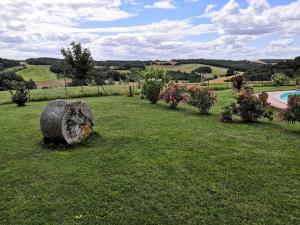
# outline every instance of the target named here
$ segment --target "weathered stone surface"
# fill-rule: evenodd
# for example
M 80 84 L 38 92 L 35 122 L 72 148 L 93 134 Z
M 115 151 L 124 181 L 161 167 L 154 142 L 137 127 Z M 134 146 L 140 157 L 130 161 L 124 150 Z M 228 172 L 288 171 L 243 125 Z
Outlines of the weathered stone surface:
M 80 101 L 54 100 L 47 105 L 42 113 L 40 121 L 41 131 L 43 136 L 45 140 L 55 142 L 65 142 L 69 144 L 72 144 L 80 142 L 92 133 L 93 123 L 93 116 L 90 107 L 86 104 Z

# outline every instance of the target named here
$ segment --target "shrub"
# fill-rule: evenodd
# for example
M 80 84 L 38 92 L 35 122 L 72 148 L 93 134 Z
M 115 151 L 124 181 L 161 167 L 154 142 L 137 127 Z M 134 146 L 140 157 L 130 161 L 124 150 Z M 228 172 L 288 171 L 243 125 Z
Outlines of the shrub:
M 157 104 L 155 103 L 159 100 L 159 96 L 162 86 L 163 88 L 163 83 L 161 79 L 156 79 L 152 78 L 152 79 L 145 80 L 143 84 L 142 91 L 142 95 L 146 97 L 152 104 Z
M 169 79 L 167 71 L 165 69 L 155 66 L 149 66 L 144 69 L 146 70 L 141 71 L 139 75 L 141 80 L 143 81 L 145 80 L 154 79 L 158 80 L 159 79 L 163 81 L 164 83 L 168 82 Z
M 16 74 L 13 72 L 4 72 L 0 73 L 0 91 L 12 90 L 14 88 L 14 84 L 17 82 L 24 82 L 24 79 L 20 76 Z
M 280 86 L 286 84 L 290 83 L 289 82 L 289 77 L 288 77 L 285 75 L 280 73 L 276 73 L 274 74 L 273 74 L 271 78 L 274 85 L 276 85 Z
M 227 76 L 231 76 L 235 74 L 235 71 L 232 69 L 228 69 L 226 75 Z
M 291 123 L 300 122 L 300 95 L 290 95 L 288 99 L 288 105 L 287 109 L 280 114 L 280 115 L 283 120 Z
M 227 106 L 223 108 L 225 109 L 224 110 L 221 114 L 220 120 L 225 123 L 229 123 L 233 121 L 232 116 L 233 118 L 233 107 L 231 106 Z
M 183 86 L 177 83 L 170 82 L 161 92 L 160 95 L 160 99 L 162 99 L 165 103 L 170 104 L 170 108 L 171 108 L 175 109 L 180 102 L 182 101 L 186 101 L 186 98 L 184 94 L 185 92 L 185 86 Z
M 19 106 L 25 106 L 25 104 L 28 99 L 28 91 L 26 89 L 25 83 L 23 82 L 17 82 L 15 85 L 15 91 L 11 91 L 10 89 L 10 93 L 12 97 L 12 101 L 18 105 Z
M 235 103 L 229 106 L 225 107 L 225 110 L 222 112 L 221 117 L 221 121 L 226 122 L 231 122 L 232 120 L 232 116 L 235 115 L 239 116 L 244 122 L 249 123 L 253 123 L 258 121 L 258 119 L 262 118 L 262 117 L 270 119 L 268 120 L 273 120 L 273 112 L 270 107 L 269 103 L 267 101 L 268 97 L 268 93 L 263 93 L 258 96 L 258 97 L 249 92 L 246 91 L 238 96 L 237 99 L 237 103 Z
M 235 92 L 239 93 L 247 87 L 247 83 L 245 77 L 242 75 L 238 75 L 232 78 L 231 79 L 233 87 Z
M 204 72 L 204 74 L 208 73 L 212 73 L 212 68 L 209 66 L 203 66 L 199 67 L 192 71 L 192 73 L 198 73 L 203 74 Z
M 25 82 L 26 89 L 32 90 L 30 89 L 36 89 L 37 87 L 36 83 L 31 79 L 30 80 Z
M 188 99 L 188 104 L 193 106 L 197 108 L 201 114 L 208 114 L 209 111 L 212 106 L 216 103 L 216 99 L 217 99 L 215 91 L 211 90 L 207 88 L 203 88 L 195 85 L 188 89 L 189 94 L 190 92 L 190 96 Z
M 49 69 L 51 72 L 58 74 L 63 74 L 64 72 L 64 67 L 63 63 L 56 63 L 52 65 L 51 65 Z

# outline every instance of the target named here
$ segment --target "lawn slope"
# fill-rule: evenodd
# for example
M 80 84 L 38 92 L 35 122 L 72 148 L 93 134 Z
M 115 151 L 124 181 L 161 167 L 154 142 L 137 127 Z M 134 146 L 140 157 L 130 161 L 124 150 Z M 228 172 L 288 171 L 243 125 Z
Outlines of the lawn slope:
M 212 68 L 212 73 L 206 74 L 202 74 L 207 78 L 211 78 L 215 75 L 220 76 L 220 75 L 224 75 L 226 74 L 228 69 L 226 68 L 212 66 L 208 65 L 200 64 L 180 64 L 178 65 L 160 65 L 157 67 L 165 68 L 166 70 L 173 71 L 177 71 L 186 72 L 190 73 L 191 72 L 199 67 L 207 67 L 207 66 Z
M 27 63 L 27 68 L 23 70 L 18 71 L 17 74 L 21 76 L 26 80 L 33 79 L 31 80 L 38 81 L 44 81 L 57 79 L 57 75 L 49 70 L 49 67 L 51 66 L 45 65 L 28 65 Z
M 18 108 L 11 104 L 0 106 L 1 141 L 0 150 L 0 224 L 196 224 L 297 224 L 300 188 L 299 183 L 299 166 L 300 126 L 283 124 L 278 122 L 264 122 L 249 125 L 240 123 L 224 124 L 218 121 L 221 108 L 234 101 L 231 90 L 218 91 L 219 102 L 210 116 L 200 116 L 193 108 L 180 106 L 179 110 L 169 110 L 164 104 L 152 105 L 138 97 L 130 98 L 122 96 L 86 98 L 85 101 L 92 106 L 95 117 L 95 131 L 101 136 L 92 138 L 87 144 L 67 149 L 53 150 L 42 147 L 39 125 L 39 117 L 47 102 L 33 102 L 22 108 Z

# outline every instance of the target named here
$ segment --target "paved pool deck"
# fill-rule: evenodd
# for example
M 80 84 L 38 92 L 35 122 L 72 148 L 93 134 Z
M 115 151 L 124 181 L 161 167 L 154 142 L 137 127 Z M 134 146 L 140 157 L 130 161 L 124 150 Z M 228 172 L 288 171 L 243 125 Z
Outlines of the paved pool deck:
M 289 91 L 279 91 L 271 92 L 267 92 L 269 96 L 268 98 L 268 102 L 270 103 L 272 107 L 282 110 L 286 109 L 287 107 L 287 103 L 284 102 L 280 100 L 280 95 L 284 93 L 293 92 L 296 90 L 291 90 Z

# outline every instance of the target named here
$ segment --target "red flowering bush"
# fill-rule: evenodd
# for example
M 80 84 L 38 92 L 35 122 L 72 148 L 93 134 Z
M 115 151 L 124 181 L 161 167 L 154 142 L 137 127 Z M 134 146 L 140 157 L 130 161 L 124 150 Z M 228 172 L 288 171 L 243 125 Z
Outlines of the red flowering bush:
M 217 97 L 215 91 L 207 88 L 203 88 L 199 86 L 195 85 L 186 90 L 190 93 L 190 97 L 188 99 L 188 104 L 193 106 L 197 108 L 201 114 L 208 114 L 209 111 L 212 106 L 216 103 Z
M 254 123 L 258 121 L 259 119 L 263 117 L 269 119 L 269 120 L 273 120 L 273 112 L 270 107 L 270 105 L 267 101 L 268 97 L 268 94 L 264 92 L 261 94 L 257 96 L 253 95 L 250 90 L 250 92 L 244 92 L 237 97 L 237 102 L 232 104 L 229 106 L 225 107 L 223 113 L 222 111 L 220 120 L 223 122 L 232 122 L 232 116 L 235 115 L 239 116 L 243 121 L 243 122 L 250 123 Z
M 292 123 L 299 122 L 300 124 L 300 95 L 290 95 L 288 99 L 288 105 L 287 109 L 283 111 L 280 115 L 283 120 Z
M 170 104 L 170 108 L 171 108 L 175 109 L 180 102 L 185 102 L 186 100 L 186 96 L 184 95 L 185 91 L 185 87 L 186 85 L 183 86 L 177 83 L 171 82 L 161 91 L 160 95 L 160 99 L 164 101 L 165 103 Z

